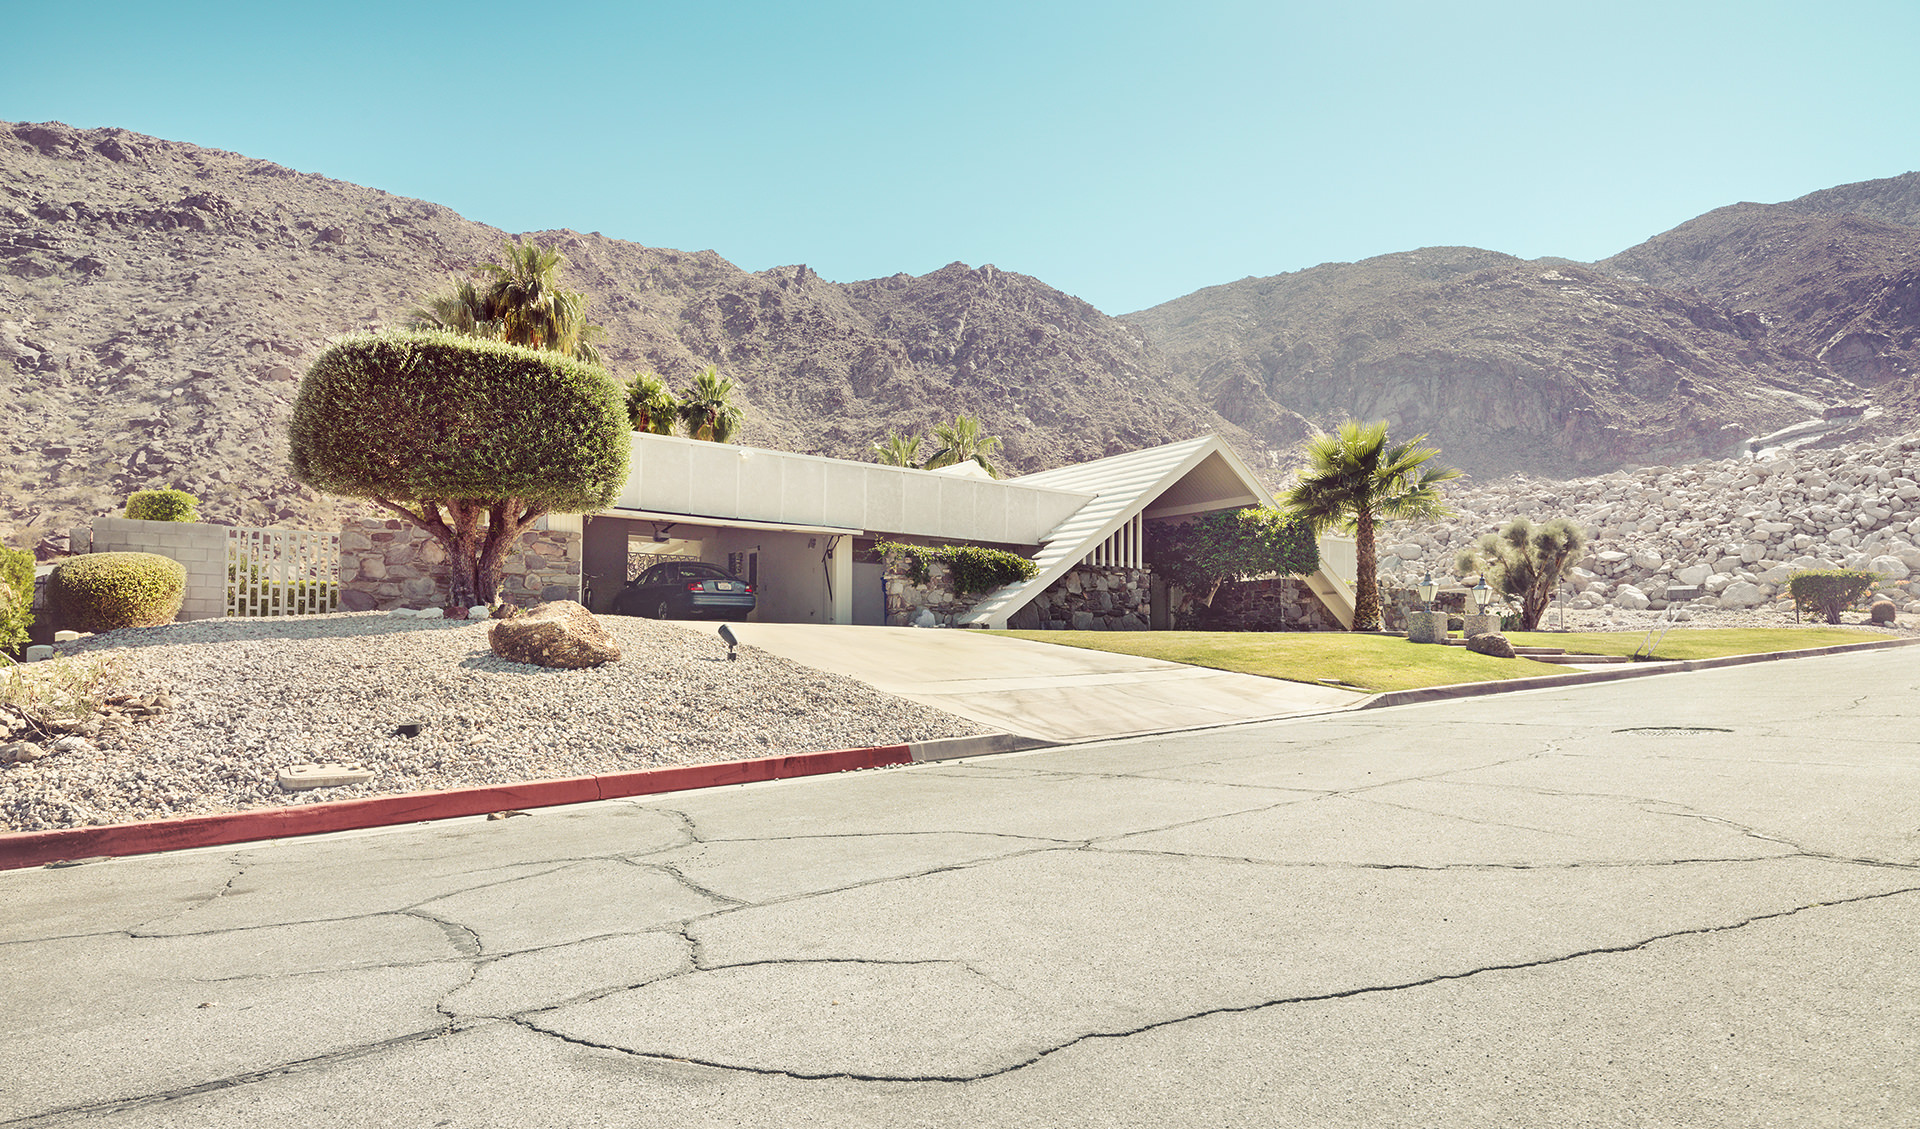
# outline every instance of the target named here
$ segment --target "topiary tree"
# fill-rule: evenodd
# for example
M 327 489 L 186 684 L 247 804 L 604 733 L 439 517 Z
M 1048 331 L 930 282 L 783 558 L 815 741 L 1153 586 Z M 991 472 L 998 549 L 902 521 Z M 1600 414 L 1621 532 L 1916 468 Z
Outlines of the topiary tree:
M 1520 630 L 1535 631 L 1550 603 L 1555 586 L 1577 565 L 1588 539 L 1583 531 L 1567 519 L 1555 519 L 1535 528 L 1526 518 L 1516 518 L 1497 533 L 1488 533 L 1458 555 L 1455 568 L 1462 573 L 1481 573 L 1491 588 L 1520 604 Z
M 504 554 L 523 531 L 544 513 L 595 511 L 612 503 L 626 479 L 630 447 L 628 418 L 621 387 L 608 373 L 557 354 L 435 331 L 348 337 L 320 354 L 302 381 L 289 424 L 291 464 L 297 480 L 323 492 L 370 499 L 427 531 L 443 545 L 449 558 L 451 597 L 456 606 L 497 603 Z
M 1292 486 L 1277 497 L 1283 509 L 1312 524 L 1316 532 L 1332 527 L 1351 528 L 1355 539 L 1357 572 L 1352 630 L 1377 631 L 1381 625 L 1377 575 L 1376 520 L 1431 519 L 1448 515 L 1438 484 L 1460 477 L 1457 469 L 1426 465 L 1440 450 L 1421 446 L 1428 437 L 1423 434 L 1399 445 L 1389 445 L 1385 421 L 1368 424 L 1350 419 L 1341 423 L 1333 434 L 1317 434 L 1304 444 L 1308 463 Z
M 158 626 L 172 622 L 183 603 L 186 580 L 186 568 L 178 562 L 157 554 L 134 552 L 106 552 L 73 557 L 56 566 L 49 578 L 49 590 L 68 628 L 85 632 L 100 632 L 129 627 Z
M 29 552 L 0 547 L 0 653 L 17 656 L 21 647 L 29 638 L 29 631 L 33 618 L 32 610 L 35 580 L 35 557 Z
M 1805 570 L 1791 574 L 1787 584 L 1797 612 L 1820 613 L 1828 624 L 1839 624 L 1841 613 L 1855 606 L 1883 577 L 1871 571 L 1836 569 L 1832 570 Z
M 139 490 L 129 495 L 123 515 L 129 519 L 180 522 L 194 522 L 198 520 L 197 507 L 199 498 L 182 490 Z
M 1210 605 L 1220 585 L 1227 581 L 1269 575 L 1305 575 L 1320 567 L 1317 539 L 1310 523 L 1267 507 L 1251 507 L 1235 511 L 1215 511 L 1181 524 L 1153 523 L 1148 525 L 1146 555 L 1151 568 L 1159 577 L 1196 595 L 1202 604 Z

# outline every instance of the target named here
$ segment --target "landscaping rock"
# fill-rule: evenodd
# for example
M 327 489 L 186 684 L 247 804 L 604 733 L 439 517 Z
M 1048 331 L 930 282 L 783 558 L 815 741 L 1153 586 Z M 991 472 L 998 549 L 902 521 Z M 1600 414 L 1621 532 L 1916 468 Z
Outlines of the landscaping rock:
M 512 661 L 552 668 L 576 669 L 597 666 L 620 659 L 623 655 L 618 642 L 601 627 L 591 612 L 575 601 L 563 600 L 538 605 L 521 616 L 495 621 L 489 629 L 489 644 L 495 654 Z
M 1467 649 L 1471 652 L 1499 658 L 1515 658 L 1515 650 L 1505 635 L 1497 632 L 1491 632 L 1467 637 Z

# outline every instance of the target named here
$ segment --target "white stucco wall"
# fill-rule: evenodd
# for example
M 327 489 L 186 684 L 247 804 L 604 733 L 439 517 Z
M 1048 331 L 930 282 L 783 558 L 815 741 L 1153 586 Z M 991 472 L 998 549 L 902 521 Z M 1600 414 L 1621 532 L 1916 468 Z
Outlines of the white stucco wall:
M 621 509 L 855 529 L 878 533 L 1032 545 L 1091 498 L 1091 494 L 685 439 L 635 433 L 630 476 L 616 504 Z

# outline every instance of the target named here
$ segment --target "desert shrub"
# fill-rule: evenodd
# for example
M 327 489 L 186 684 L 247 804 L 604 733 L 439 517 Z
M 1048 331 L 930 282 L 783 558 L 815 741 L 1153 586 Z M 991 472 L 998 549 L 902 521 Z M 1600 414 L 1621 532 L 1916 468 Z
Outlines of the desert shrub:
M 32 622 L 32 607 L 34 591 L 34 556 L 28 552 L 0 547 L 0 653 L 16 656 L 28 637 L 28 630 Z
M 1480 573 L 1495 592 L 1520 603 L 1522 631 L 1535 631 L 1550 603 L 1554 588 L 1572 571 L 1581 556 L 1587 539 L 1584 531 L 1565 518 L 1555 519 L 1535 527 L 1527 518 L 1516 518 L 1497 533 L 1487 533 L 1457 555 L 1456 568 L 1463 573 Z
M 1869 592 L 1880 578 L 1878 574 L 1868 571 L 1836 569 L 1832 570 L 1807 570 L 1791 574 L 1787 588 L 1798 612 L 1822 614 L 1828 624 L 1840 623 L 1840 613 L 1853 607 Z
M 1897 609 L 1890 599 L 1880 598 L 1873 601 L 1869 607 L 1869 620 L 1874 623 L 1892 623 L 1896 621 Z
M 197 507 L 199 498 L 182 490 L 139 490 L 128 496 L 124 516 L 130 519 L 178 522 L 194 522 L 198 520 Z
M 1005 584 L 1031 579 L 1038 574 L 1038 567 L 1033 561 L 1007 551 L 974 546 L 946 546 L 932 547 L 879 541 L 874 548 L 887 557 L 899 556 L 904 562 L 904 571 L 916 584 L 925 584 L 930 578 L 930 564 L 936 560 L 947 565 L 957 594 L 990 591 Z
M 68 626 L 78 631 L 97 632 L 127 627 L 154 626 L 170 623 L 179 611 L 185 592 L 186 570 L 180 563 L 156 554 L 129 552 L 108 552 L 75 557 L 59 565 L 49 578 L 50 590 Z

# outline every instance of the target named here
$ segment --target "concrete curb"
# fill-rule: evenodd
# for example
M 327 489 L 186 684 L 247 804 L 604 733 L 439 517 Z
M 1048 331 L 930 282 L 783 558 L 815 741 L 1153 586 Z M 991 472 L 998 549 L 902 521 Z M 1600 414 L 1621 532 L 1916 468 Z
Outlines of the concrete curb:
M 929 740 L 909 744 L 914 763 L 926 763 L 969 757 L 1056 747 L 1057 742 L 1010 733 L 992 733 L 983 735 Z
M 1605 682 L 1758 663 L 1920 645 L 1920 638 L 1876 640 L 1857 644 L 1839 644 L 1822 647 L 1695 660 L 1633 663 L 1602 671 L 1586 671 L 1493 682 L 1472 683 L 1385 692 L 1371 696 L 1347 708 L 1354 711 L 1499 694 Z
M 49 831 L 0 834 L 0 869 L 14 869 L 85 858 L 121 856 L 222 845 L 485 814 L 500 811 L 567 804 L 800 777 L 912 763 L 916 758 L 907 744 L 885 746 L 440 791 L 411 793 L 248 811 Z

